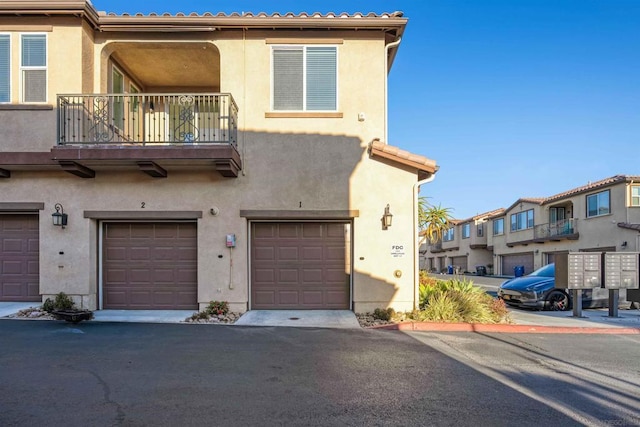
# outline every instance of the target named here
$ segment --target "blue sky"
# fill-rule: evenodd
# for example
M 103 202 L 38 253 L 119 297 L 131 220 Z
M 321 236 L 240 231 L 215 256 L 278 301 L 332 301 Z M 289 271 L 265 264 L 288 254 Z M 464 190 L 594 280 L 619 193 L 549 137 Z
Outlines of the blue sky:
M 545 197 L 617 174 L 640 175 L 640 0 L 468 0 L 242 1 L 223 2 L 194 0 L 174 1 L 92 0 L 96 9 L 119 13 L 234 12 L 382 12 L 403 11 L 409 22 L 389 79 L 389 143 L 436 160 L 441 167 L 434 182 L 423 187 L 421 194 L 437 205 L 452 208 L 454 217 L 462 219 L 501 207 L 507 207 L 521 197 Z

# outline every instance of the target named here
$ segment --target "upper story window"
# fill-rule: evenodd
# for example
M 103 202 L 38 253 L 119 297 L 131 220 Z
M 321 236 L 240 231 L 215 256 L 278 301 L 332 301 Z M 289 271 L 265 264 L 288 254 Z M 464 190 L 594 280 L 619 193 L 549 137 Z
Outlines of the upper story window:
M 477 237 L 483 237 L 484 231 L 484 223 L 481 223 L 477 224 Z
M 447 241 L 453 241 L 454 239 L 454 227 L 448 229 L 448 230 L 444 232 L 442 240 L 446 242 Z
M 47 98 L 47 41 L 46 34 L 21 34 L 21 68 L 22 93 L 22 102 L 46 102 Z
M 493 235 L 500 235 L 504 234 L 504 218 L 500 218 L 493 221 Z
M 514 214 L 511 215 L 511 231 L 517 231 L 526 229 L 533 228 L 534 224 L 534 213 L 533 208 L 529 210 L 525 211 Z
M 462 239 L 466 239 L 470 237 L 470 224 L 468 223 L 463 225 L 462 224 L 461 237 Z
M 610 190 L 600 192 L 586 196 L 587 204 L 587 218 L 603 215 L 609 214 L 611 212 L 610 205 Z
M 640 206 L 640 186 L 632 186 L 631 189 L 631 206 L 638 207 Z
M 11 39 L 9 34 L 0 34 L 0 103 L 5 103 L 10 102 L 11 98 L 10 91 L 10 45 Z
M 337 48 L 329 46 L 277 46 L 272 49 L 273 60 L 272 79 L 272 107 L 274 111 L 336 111 L 337 107 Z

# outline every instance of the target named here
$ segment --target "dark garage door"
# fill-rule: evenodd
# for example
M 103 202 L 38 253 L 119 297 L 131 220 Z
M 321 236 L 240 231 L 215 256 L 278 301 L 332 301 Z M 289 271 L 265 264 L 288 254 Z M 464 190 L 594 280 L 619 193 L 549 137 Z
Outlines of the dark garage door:
M 530 252 L 518 254 L 508 255 L 502 255 L 502 274 L 504 275 L 513 276 L 515 266 L 524 266 L 524 273 L 525 275 L 533 272 L 534 262 L 534 255 Z
M 460 256 L 456 257 L 452 257 L 452 264 L 453 266 L 458 268 L 460 273 L 467 271 L 467 265 L 468 261 L 467 256 Z
M 0 301 L 9 302 L 23 302 L 42 301 L 39 292 L 39 215 L 23 215 L 0 215 Z
M 103 309 L 182 309 L 187 310 L 198 309 L 197 298 L 197 227 L 195 223 L 105 223 L 103 235 Z
M 251 223 L 251 309 L 350 309 L 350 289 L 347 265 L 348 250 L 346 240 L 349 228 L 347 224 L 331 223 Z

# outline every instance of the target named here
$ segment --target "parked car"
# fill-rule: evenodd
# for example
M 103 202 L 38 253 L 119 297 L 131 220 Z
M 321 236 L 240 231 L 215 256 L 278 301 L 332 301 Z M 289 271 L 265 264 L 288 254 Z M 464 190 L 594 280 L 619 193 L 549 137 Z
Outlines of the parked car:
M 497 294 L 507 305 L 521 308 L 544 309 L 559 311 L 569 310 L 572 306 L 571 293 L 568 289 L 560 289 L 555 287 L 555 264 L 552 263 L 544 266 L 527 275 L 508 280 L 501 284 Z M 582 308 L 608 307 L 608 290 L 599 288 L 594 289 L 586 289 L 582 291 Z

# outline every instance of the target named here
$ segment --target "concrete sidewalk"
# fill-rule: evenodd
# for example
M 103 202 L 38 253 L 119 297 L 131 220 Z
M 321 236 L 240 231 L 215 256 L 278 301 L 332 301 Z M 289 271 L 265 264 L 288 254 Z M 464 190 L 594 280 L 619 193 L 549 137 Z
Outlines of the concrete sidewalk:
M 582 318 L 573 317 L 572 312 L 531 311 L 516 309 L 509 309 L 514 325 L 482 325 L 439 323 L 420 323 L 406 322 L 400 326 L 388 325 L 381 328 L 441 331 L 527 332 L 550 333 L 640 333 L 640 309 L 619 310 L 616 318 L 609 317 L 607 309 L 584 309 Z M 298 327 L 358 329 L 360 326 L 354 313 L 347 310 L 253 310 L 243 314 L 233 325 L 244 326 Z M 94 321 L 101 322 L 175 323 L 180 323 L 193 314 L 194 310 L 99 310 L 94 312 Z M 29 307 L 39 307 L 39 303 L 16 303 L 0 302 L 0 318 L 5 318 Z

